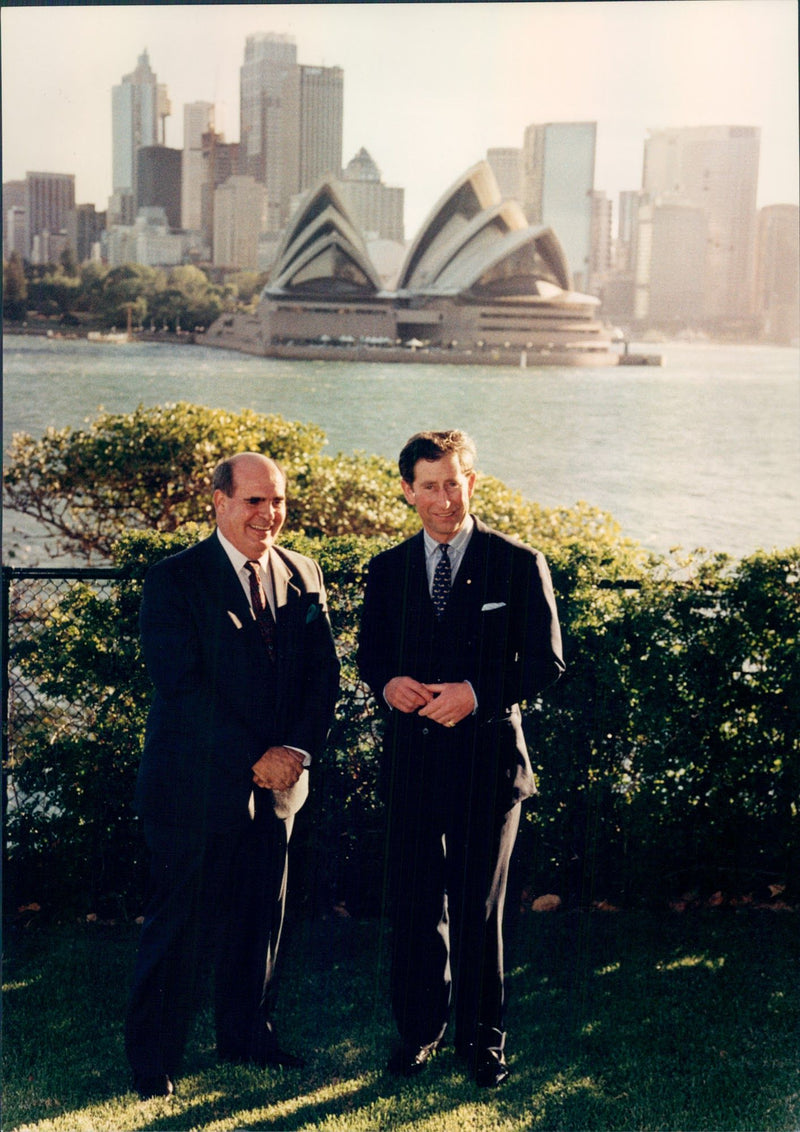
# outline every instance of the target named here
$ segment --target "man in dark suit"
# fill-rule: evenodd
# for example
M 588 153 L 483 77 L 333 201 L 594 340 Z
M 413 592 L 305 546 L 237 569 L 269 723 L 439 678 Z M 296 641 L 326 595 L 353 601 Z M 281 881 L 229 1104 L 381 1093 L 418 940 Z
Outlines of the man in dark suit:
M 402 1044 L 389 1061 L 388 1070 L 408 1077 L 421 1071 L 442 1039 L 454 998 L 456 1051 L 480 1086 L 497 1086 L 510 1074 L 505 1056 L 503 942 L 502 920 L 510 857 L 517 834 L 521 800 L 537 789 L 522 731 L 519 701 L 533 698 L 564 671 L 558 620 L 548 568 L 542 554 L 485 526 L 468 512 L 475 481 L 473 442 L 463 432 L 421 432 L 410 439 L 398 459 L 403 492 L 422 520 L 423 531 L 371 560 L 358 647 L 359 671 L 380 704 L 388 710 L 382 768 L 388 813 L 388 864 L 391 880 L 392 963 L 391 986 L 393 1010 Z
M 281 1049 L 274 1030 L 275 967 L 286 892 L 288 842 L 295 813 L 307 795 L 308 766 L 324 747 L 337 696 L 339 667 L 329 622 L 322 574 L 316 562 L 275 545 L 286 515 L 286 479 L 278 464 L 258 453 L 241 453 L 219 464 L 212 481 L 217 530 L 210 538 L 153 566 L 146 576 L 141 611 L 142 648 L 154 690 L 136 791 L 136 804 L 151 857 L 150 888 L 126 1022 L 126 1049 L 140 1097 L 170 1096 L 196 1003 L 203 960 L 214 957 L 217 1054 L 222 1060 L 299 1067 L 303 1060 Z

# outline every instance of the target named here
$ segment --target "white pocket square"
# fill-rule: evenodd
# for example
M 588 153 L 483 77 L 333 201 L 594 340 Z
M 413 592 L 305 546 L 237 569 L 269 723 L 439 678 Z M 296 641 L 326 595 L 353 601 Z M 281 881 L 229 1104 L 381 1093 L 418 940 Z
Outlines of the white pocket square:
M 238 617 L 232 611 L 228 610 L 227 613 L 234 625 L 238 629 L 242 629 L 242 624 Z
M 505 607 L 506 603 L 504 602 L 490 602 L 483 605 L 481 609 L 481 612 L 491 611 Z

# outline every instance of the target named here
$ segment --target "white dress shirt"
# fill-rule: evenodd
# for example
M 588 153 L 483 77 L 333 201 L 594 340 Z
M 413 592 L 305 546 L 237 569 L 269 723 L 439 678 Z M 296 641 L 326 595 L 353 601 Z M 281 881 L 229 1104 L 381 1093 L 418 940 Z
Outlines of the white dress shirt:
M 239 579 L 251 608 L 252 617 L 256 617 L 252 607 L 250 588 L 250 572 L 247 566 L 248 561 L 257 561 L 249 558 L 240 551 L 217 529 L 217 536 L 230 561 Z M 276 616 L 276 603 L 270 563 L 270 548 L 258 559 L 259 573 L 263 589 L 273 615 Z
M 250 584 L 251 573 L 247 567 L 247 562 L 257 560 L 249 559 L 240 551 L 217 529 L 217 536 L 230 561 L 234 568 L 244 591 L 254 619 L 256 615 L 252 607 Z M 270 550 L 269 549 L 258 559 L 259 571 L 264 592 L 274 617 L 276 616 L 276 602 L 270 564 Z M 286 745 L 288 749 L 298 751 L 303 757 L 303 766 L 308 767 L 311 763 L 311 757 L 308 752 L 300 748 Z

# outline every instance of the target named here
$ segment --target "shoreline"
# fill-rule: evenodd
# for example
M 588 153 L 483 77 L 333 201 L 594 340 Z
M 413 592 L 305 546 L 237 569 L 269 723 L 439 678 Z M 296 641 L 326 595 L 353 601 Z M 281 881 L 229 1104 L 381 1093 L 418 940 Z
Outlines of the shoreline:
M 397 361 L 420 360 L 421 355 L 426 355 L 426 360 L 450 361 L 454 364 L 475 364 L 475 351 L 457 351 L 439 349 L 362 346 L 276 346 L 268 353 L 246 349 L 210 339 L 205 332 L 183 331 L 132 331 L 131 342 L 159 342 L 175 345 L 206 345 L 265 357 L 296 358 L 306 360 L 370 360 Z M 666 345 L 776 347 L 798 350 L 798 343 L 766 341 L 754 338 L 694 336 L 644 336 L 630 339 L 639 347 L 656 348 Z M 43 337 L 53 340 L 86 340 L 90 332 L 109 332 L 99 325 L 84 325 L 77 327 L 28 323 L 24 324 L 3 320 L 2 328 L 3 336 Z M 506 356 L 502 364 L 519 364 L 520 353 L 527 353 L 529 360 L 540 355 L 519 349 L 501 350 L 491 348 L 483 351 L 482 364 L 494 364 L 491 355 L 500 353 Z M 617 364 L 615 359 L 610 362 L 590 356 L 586 361 L 568 364 L 607 366 Z M 562 351 L 561 360 L 549 363 L 543 360 L 537 364 L 564 364 Z M 434 359 L 432 354 L 448 356 Z M 624 355 L 621 350 L 617 356 L 621 359 Z

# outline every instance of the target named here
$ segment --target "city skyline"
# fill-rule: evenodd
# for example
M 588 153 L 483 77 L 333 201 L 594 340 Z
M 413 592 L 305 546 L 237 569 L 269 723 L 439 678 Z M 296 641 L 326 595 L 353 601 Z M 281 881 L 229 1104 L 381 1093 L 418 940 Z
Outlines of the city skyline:
M 412 238 L 434 204 L 456 178 L 495 146 L 522 146 L 524 127 L 536 122 L 597 121 L 596 187 L 615 200 L 620 190 L 641 188 L 643 148 L 648 129 L 724 124 L 753 125 L 762 131 L 757 205 L 798 202 L 797 9 L 794 0 L 629 0 L 625 4 L 569 2 L 516 3 L 60 6 L 2 8 L 3 121 L 3 181 L 22 180 L 29 170 L 76 174 L 76 200 L 105 210 L 111 191 L 111 91 L 146 49 L 159 83 L 166 85 L 173 108 L 164 139 L 169 147 L 183 146 L 183 105 L 201 100 L 215 103 L 217 127 L 229 142 L 239 139 L 239 74 L 246 36 L 263 30 L 294 36 L 299 63 L 344 68 L 344 165 L 364 146 L 379 167 L 384 183 L 406 188 L 406 238 Z

